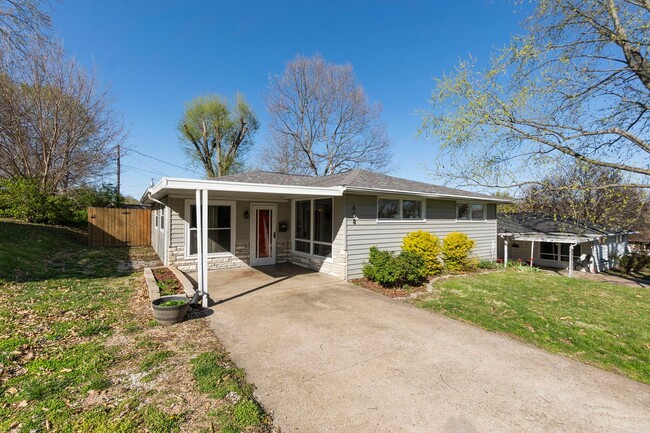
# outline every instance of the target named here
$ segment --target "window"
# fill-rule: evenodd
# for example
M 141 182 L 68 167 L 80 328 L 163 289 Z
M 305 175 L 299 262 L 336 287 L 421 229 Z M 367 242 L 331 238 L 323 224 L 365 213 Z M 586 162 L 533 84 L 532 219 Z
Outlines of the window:
M 234 206 L 229 203 L 216 203 L 208 205 L 207 214 L 207 246 L 208 254 L 227 253 L 232 253 L 234 248 L 233 230 L 234 222 Z M 189 215 L 189 220 L 187 224 L 188 235 L 186 240 L 188 247 L 188 255 L 196 255 L 198 246 L 197 239 L 197 209 L 195 204 L 187 204 L 186 209 Z
M 564 243 L 540 242 L 540 259 L 558 261 L 558 253 L 559 255 L 559 260 L 567 262 L 569 261 L 570 244 Z M 574 246 L 573 253 L 574 258 L 581 256 L 581 252 L 580 243 L 579 245 Z
M 483 221 L 487 218 L 485 212 L 486 208 L 485 204 L 469 203 L 457 203 L 457 220 L 472 221 Z
M 154 212 L 154 225 L 156 229 L 159 228 L 159 212 L 160 211 L 156 210 Z
M 160 209 L 159 211 L 160 215 L 160 223 L 159 221 L 160 226 L 159 226 L 161 231 L 164 231 L 165 229 L 165 224 L 164 209 Z
M 378 198 L 377 203 L 377 218 L 380 220 L 423 220 L 423 200 L 405 199 Z
M 294 251 L 324 257 L 331 257 L 332 253 L 333 229 L 333 202 L 331 198 L 326 199 L 304 200 L 295 201 Z

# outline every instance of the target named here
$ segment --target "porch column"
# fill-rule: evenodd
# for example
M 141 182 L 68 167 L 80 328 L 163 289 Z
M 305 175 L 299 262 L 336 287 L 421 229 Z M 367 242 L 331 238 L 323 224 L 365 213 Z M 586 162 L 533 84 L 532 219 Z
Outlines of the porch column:
M 202 240 L 201 244 L 202 248 L 202 252 L 201 257 L 202 261 L 203 283 L 203 293 L 202 306 L 207 309 L 208 305 L 209 290 L 208 283 L 208 229 L 208 190 L 202 190 L 202 204 L 201 208 L 202 214 L 201 220 L 202 220 L 201 232 Z
M 207 190 L 201 190 L 197 189 L 195 194 L 196 206 L 197 245 L 197 272 L 198 290 L 202 295 L 202 306 L 207 308 L 208 304 L 207 251 L 207 209 Z
M 203 265 L 202 254 L 203 254 L 202 243 L 203 238 L 202 235 L 202 221 L 201 190 L 197 189 L 195 193 L 196 218 L 197 248 L 197 275 L 198 289 L 197 287 L 199 293 L 204 293 Z
M 574 246 L 577 244 L 570 244 L 569 249 L 569 266 L 568 271 L 569 277 L 573 277 L 573 257 Z
M 533 240 L 531 240 L 531 249 L 530 260 L 530 264 L 531 268 L 533 266 L 534 258 L 534 245 L 535 241 Z
M 509 245 L 508 238 L 506 237 L 503 238 L 504 242 L 504 267 L 507 267 L 508 259 L 508 249 Z

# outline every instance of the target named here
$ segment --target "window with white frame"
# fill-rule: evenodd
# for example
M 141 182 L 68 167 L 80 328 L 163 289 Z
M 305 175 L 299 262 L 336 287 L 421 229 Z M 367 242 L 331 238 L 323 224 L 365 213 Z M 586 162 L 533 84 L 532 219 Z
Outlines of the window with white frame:
M 294 251 L 307 254 L 323 257 L 332 257 L 333 229 L 333 201 L 330 197 L 324 199 L 296 200 L 294 206 Z
M 165 209 L 163 208 L 164 209 L 159 209 L 160 218 L 159 219 L 159 229 L 162 231 L 166 230 L 165 229 Z
M 456 220 L 473 221 L 484 221 L 486 218 L 486 205 L 481 203 L 464 203 L 458 202 L 456 207 L 457 213 Z
M 208 204 L 207 215 L 207 244 L 208 254 L 231 253 L 234 251 L 234 220 L 235 216 L 234 205 L 229 202 L 212 202 Z M 186 235 L 187 255 L 189 256 L 197 254 L 197 238 L 198 234 L 197 225 L 197 208 L 195 204 L 187 202 L 186 207 L 188 217 L 186 224 L 187 237 Z
M 423 207 L 424 209 L 423 200 L 413 199 L 383 198 L 380 196 L 377 200 L 377 220 L 420 220 L 424 219 Z
M 159 227 L 159 210 L 157 209 L 155 210 L 154 211 L 154 226 L 157 230 Z

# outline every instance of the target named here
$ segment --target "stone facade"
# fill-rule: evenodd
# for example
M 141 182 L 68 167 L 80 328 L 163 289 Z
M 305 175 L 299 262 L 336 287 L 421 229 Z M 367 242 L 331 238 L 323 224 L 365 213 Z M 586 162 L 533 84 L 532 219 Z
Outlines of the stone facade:
M 250 247 L 248 243 L 239 242 L 235 244 L 235 255 L 228 255 L 208 257 L 208 269 L 212 270 L 232 268 L 248 266 L 250 262 Z M 197 262 L 196 258 L 186 258 L 183 246 L 169 247 L 169 265 L 174 266 L 184 272 L 197 272 Z

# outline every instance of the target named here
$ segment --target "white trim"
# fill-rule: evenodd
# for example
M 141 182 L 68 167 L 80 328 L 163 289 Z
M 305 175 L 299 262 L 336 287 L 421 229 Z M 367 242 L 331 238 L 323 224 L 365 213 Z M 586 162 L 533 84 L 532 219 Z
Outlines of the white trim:
M 324 196 L 329 197 L 338 196 L 342 196 L 345 188 L 341 186 L 327 187 L 317 187 L 286 185 L 265 184 L 238 182 L 215 180 L 205 180 L 178 178 L 171 178 L 163 177 L 156 185 L 148 189 L 143 196 L 140 202 L 146 202 L 162 192 L 169 189 L 186 190 L 228 191 L 230 192 L 282 194 L 312 196 Z
M 236 201 L 208 200 L 208 205 L 227 206 L 231 206 L 231 247 L 232 251 L 230 252 L 209 253 L 206 257 L 229 257 L 235 255 L 236 241 Z M 196 254 L 190 254 L 190 220 L 190 205 L 196 205 L 196 199 L 185 199 L 184 208 L 184 259 L 196 259 L 198 256 L 198 249 Z M 197 240 L 197 249 L 198 247 L 198 238 Z
M 162 212 L 166 214 L 165 221 L 165 225 L 169 228 L 163 231 L 163 247 L 164 245 L 163 254 L 163 264 L 168 267 L 169 263 L 169 249 L 171 241 L 171 209 L 166 203 Z
M 376 198 L 376 223 L 419 223 L 426 222 L 426 209 L 427 203 L 426 198 L 415 198 L 412 196 L 402 197 L 404 196 L 392 196 L 378 195 Z M 379 218 L 379 199 L 388 200 L 397 200 L 399 203 L 398 207 L 399 209 L 399 218 Z M 403 218 L 403 200 L 412 201 L 420 201 L 422 217 L 420 218 Z
M 333 261 L 335 236 L 334 231 L 334 219 L 335 205 L 333 196 L 328 198 L 332 201 L 332 224 L 331 228 L 332 242 L 314 241 L 314 201 L 328 197 L 320 197 L 318 198 L 292 199 L 291 206 L 291 245 L 290 249 L 291 253 L 300 256 L 311 259 L 311 258 Z M 297 201 L 310 201 L 310 239 L 295 238 L 296 218 L 295 210 Z M 323 256 L 314 254 L 314 243 L 331 246 L 331 257 Z M 299 241 L 309 243 L 309 248 L 310 252 L 306 253 L 301 251 L 296 251 L 295 246 L 295 241 Z
M 275 264 L 277 259 L 277 244 L 278 220 L 278 208 L 277 204 L 250 203 L 250 219 L 249 242 L 250 248 L 249 252 L 250 262 L 250 266 L 259 266 Z M 257 215 L 256 211 L 262 209 L 271 210 L 272 221 L 271 257 L 265 258 L 256 258 L 257 240 Z

